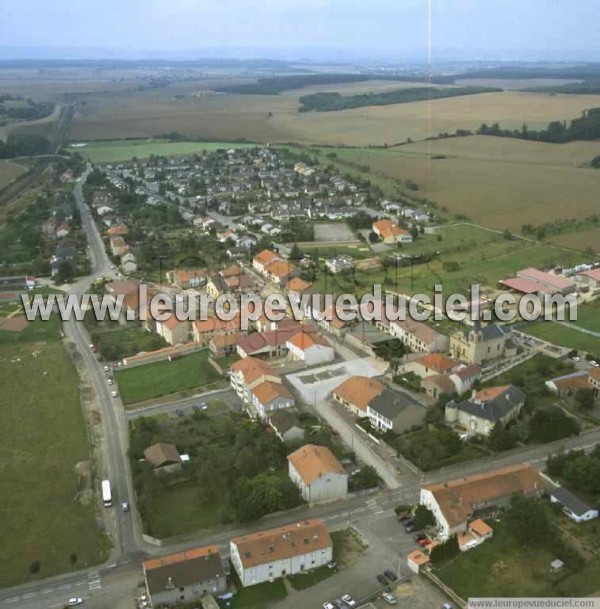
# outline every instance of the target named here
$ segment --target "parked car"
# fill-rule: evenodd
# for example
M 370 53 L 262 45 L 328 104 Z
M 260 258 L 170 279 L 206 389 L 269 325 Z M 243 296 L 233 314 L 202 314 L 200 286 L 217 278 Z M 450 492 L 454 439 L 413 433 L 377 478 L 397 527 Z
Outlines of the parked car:
M 341 597 L 344 602 L 350 607 L 354 607 L 356 604 L 356 602 L 351 595 L 347 594 L 346 594 Z
M 378 582 L 383 586 L 388 586 L 389 584 L 388 580 L 387 579 L 384 575 L 380 574 L 378 574 L 377 577 Z
M 581 358 L 578 356 L 574 356 L 571 358 L 573 362 L 580 362 Z
M 327 601 L 324 603 L 323 604 L 323 609 L 335 609 L 335 607 L 331 602 Z
M 397 580 L 397 575 L 392 571 L 388 569 L 384 571 L 384 575 L 392 582 Z
M 110 367 L 105 365 L 104 367 L 104 371 L 106 372 L 110 372 Z
M 348 605 L 340 598 L 336 598 L 335 600 L 334 598 L 334 604 L 337 608 L 338 609 L 350 609 Z
M 111 394 L 112 398 L 118 398 L 118 392 L 116 391 L 112 391 Z
M 208 406 L 207 403 L 203 402 L 201 404 L 201 410 L 204 411 L 208 410 Z
M 397 518 L 399 522 L 404 522 L 411 519 L 411 514 L 408 512 L 403 512 L 399 514 L 398 514 Z
M 417 528 L 413 522 L 409 523 L 405 523 L 404 528 L 406 533 L 412 533 L 416 531 L 418 529 Z
M 415 541 L 418 542 L 421 540 L 426 538 L 426 537 L 425 533 L 420 532 L 415 535 L 414 538 Z
M 130 506 L 129 506 L 128 502 L 122 502 L 122 508 L 123 512 L 128 512 L 130 510 Z
M 397 604 L 397 600 L 395 596 L 387 592 L 382 593 L 382 597 L 385 601 L 387 603 L 390 605 L 394 605 Z
M 330 569 L 336 569 L 337 567 L 337 562 L 335 561 L 329 561 L 331 562 L 327 563 L 327 567 Z
M 109 386 L 113 385 L 113 383 L 112 379 L 108 378 L 110 379 L 107 379 L 107 383 Z
M 600 367 L 600 364 L 595 360 L 590 360 L 589 362 L 591 366 L 592 366 L 596 368 Z
M 83 599 L 79 597 L 72 597 L 74 598 L 70 598 L 67 603 L 68 606 L 75 606 L 83 604 Z
M 453 609 L 453 605 L 449 603 L 444 603 L 442 609 Z
M 431 540 L 427 538 L 422 538 L 424 539 L 421 539 L 417 542 L 419 546 L 424 547 L 429 545 L 433 542 Z
M 183 417 L 185 416 L 185 412 L 181 409 L 179 408 L 175 411 L 178 417 Z

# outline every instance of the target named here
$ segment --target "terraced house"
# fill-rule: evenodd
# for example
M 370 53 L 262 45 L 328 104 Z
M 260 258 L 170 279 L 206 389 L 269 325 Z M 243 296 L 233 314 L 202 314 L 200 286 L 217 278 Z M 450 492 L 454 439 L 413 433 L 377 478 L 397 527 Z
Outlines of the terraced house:
M 287 575 L 293 575 L 323 566 L 332 560 L 333 552 L 332 541 L 324 521 L 320 520 L 307 520 L 298 523 L 233 538 L 230 542 L 230 556 L 233 566 L 239 577 L 242 586 L 246 587 L 274 580 Z

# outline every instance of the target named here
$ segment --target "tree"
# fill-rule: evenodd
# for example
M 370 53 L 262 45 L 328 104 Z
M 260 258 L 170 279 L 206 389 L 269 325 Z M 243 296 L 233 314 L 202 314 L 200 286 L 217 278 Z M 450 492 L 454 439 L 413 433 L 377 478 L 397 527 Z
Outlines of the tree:
M 415 225 L 413 225 L 410 232 L 412 232 L 411 233 L 413 240 L 415 240 L 419 237 L 420 233 L 419 231 L 419 227 Z
M 594 157 L 591 162 L 591 166 L 594 168 L 599 168 L 600 170 L 600 155 Z
M 546 443 L 568 437 L 579 432 L 579 425 L 575 419 L 567 415 L 559 408 L 554 406 L 546 408 L 538 408 L 535 412 L 531 420 L 530 433 L 530 437 L 539 442 Z
M 369 234 L 369 240 L 371 243 L 375 243 L 379 241 L 380 239 L 378 235 L 373 231 L 372 230 Z
M 588 411 L 593 409 L 595 400 L 593 390 L 585 388 L 581 388 L 577 390 L 575 396 L 575 400 L 580 408 L 583 410 L 588 410 Z
M 458 543 L 456 535 L 453 535 L 445 542 L 434 547 L 430 553 L 430 561 L 434 564 L 453 558 L 461 552 Z
M 352 490 L 359 490 L 377 487 L 381 479 L 375 469 L 371 466 L 364 466 L 351 478 Z
M 501 421 L 494 425 L 490 433 L 488 441 L 491 449 L 495 452 L 500 452 L 514 447 L 515 443 L 513 438 Z
M 528 546 L 535 546 L 545 541 L 550 534 L 550 525 L 548 517 L 543 505 L 534 497 L 526 496 L 522 494 L 515 494 L 511 499 L 510 507 L 506 514 L 506 522 L 511 533 L 517 539 L 519 543 Z
M 413 520 L 415 525 L 417 529 L 423 529 L 429 526 L 435 525 L 435 519 L 432 512 L 429 509 L 422 505 L 420 505 L 416 508 Z
M 298 261 L 302 259 L 303 257 L 303 253 L 302 251 L 297 244 L 295 242 L 291 249 L 289 256 L 289 260 L 294 261 Z

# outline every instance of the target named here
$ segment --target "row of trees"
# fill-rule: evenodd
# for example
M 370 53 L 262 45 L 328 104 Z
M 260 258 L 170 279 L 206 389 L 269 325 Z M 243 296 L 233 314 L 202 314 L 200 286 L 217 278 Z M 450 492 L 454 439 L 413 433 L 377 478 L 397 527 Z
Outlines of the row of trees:
M 524 123 L 520 129 L 502 129 L 497 122 L 490 125 L 482 124 L 476 133 L 483 135 L 489 135 L 503 137 L 508 137 L 553 143 L 562 143 L 580 140 L 594 140 L 600 138 L 600 108 L 592 108 L 583 112 L 582 116 L 574 119 L 569 124 L 565 121 L 552 121 L 544 130 L 532 130 Z

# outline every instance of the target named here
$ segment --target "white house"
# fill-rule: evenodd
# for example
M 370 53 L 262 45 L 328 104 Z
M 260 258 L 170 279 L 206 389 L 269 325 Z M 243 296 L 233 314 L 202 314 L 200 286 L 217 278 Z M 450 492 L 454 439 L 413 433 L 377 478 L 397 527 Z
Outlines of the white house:
M 310 332 L 300 331 L 289 339 L 286 343 L 290 359 L 297 361 L 304 361 L 306 365 L 311 366 L 330 362 L 334 360 L 335 356 L 335 351 L 324 338 L 315 332 Z
M 293 397 L 288 389 L 281 384 L 270 381 L 265 381 L 255 386 L 250 390 L 252 395 L 252 404 L 256 411 L 257 416 L 263 421 L 267 419 L 271 413 L 277 410 L 294 407 L 295 402 Z
M 340 462 L 327 447 L 308 444 L 303 446 L 288 456 L 288 471 L 290 479 L 299 489 L 304 500 L 311 504 L 346 498 L 348 491 L 348 475 Z
M 564 513 L 575 522 L 579 523 L 598 518 L 599 514 L 598 509 L 593 508 L 579 497 L 571 492 L 567 489 L 560 486 L 550 492 L 550 499 L 552 503 L 556 503 L 562 505 Z
M 230 540 L 230 559 L 242 585 L 246 587 L 270 581 L 288 575 L 293 575 L 314 569 L 325 565 L 332 560 L 333 552 L 332 541 L 324 521 L 315 519 L 236 537 Z

